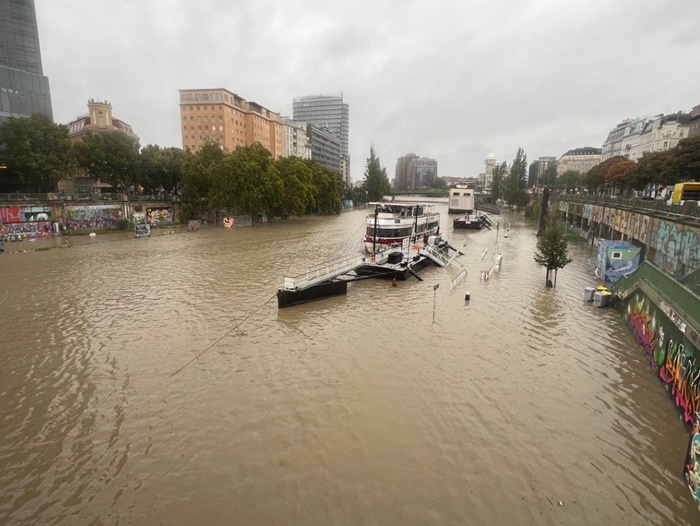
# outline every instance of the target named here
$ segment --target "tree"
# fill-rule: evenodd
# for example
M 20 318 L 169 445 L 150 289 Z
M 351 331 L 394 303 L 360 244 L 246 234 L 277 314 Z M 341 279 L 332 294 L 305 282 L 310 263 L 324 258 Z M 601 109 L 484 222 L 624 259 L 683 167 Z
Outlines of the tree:
M 504 162 L 500 165 L 496 165 L 493 170 L 492 174 L 491 193 L 494 200 L 502 199 L 503 195 L 503 188 L 504 180 L 508 173 L 508 168 L 506 162 Z
M 577 171 L 571 170 L 567 170 L 558 177 L 557 182 L 557 187 L 562 190 L 566 193 L 573 193 L 580 183 L 581 179 L 581 174 Z
M 557 166 L 555 162 L 551 162 L 545 171 L 541 182 L 541 186 L 546 187 L 551 189 L 555 188 L 557 179 Z
M 624 159 L 611 164 L 605 169 L 605 179 L 607 183 L 612 183 L 614 188 L 627 191 L 632 186 L 632 173 L 636 166 L 636 162 L 626 159 Z
M 367 160 L 364 183 L 363 187 L 367 194 L 369 201 L 381 201 L 383 197 L 391 192 L 391 186 L 387 174 L 386 169 L 381 167 L 380 159 L 376 156 L 375 151 L 372 145 L 370 151 L 370 156 Z
M 611 166 L 624 161 L 628 161 L 627 157 L 619 156 L 615 156 L 591 168 L 582 178 L 582 184 L 588 188 L 592 192 L 598 191 L 602 186 L 606 184 L 606 176 Z
M 679 180 L 674 166 L 675 162 L 674 151 L 672 150 L 661 151 L 645 153 L 638 161 L 635 167 L 630 174 L 632 189 L 641 190 L 650 184 L 674 184 Z
M 76 155 L 79 165 L 89 177 L 110 183 L 115 188 L 137 182 L 141 177 L 139 173 L 139 145 L 137 140 L 119 131 L 108 131 L 104 132 L 94 132 L 84 135 L 80 141 L 75 144 Z
M 525 189 L 527 182 L 526 178 L 527 172 L 527 158 L 522 148 L 518 148 L 515 158 L 510 168 L 510 172 L 504 181 L 504 198 L 510 204 L 520 208 L 524 207 L 529 202 L 529 198 Z
M 140 151 L 140 165 L 139 174 L 141 179 L 137 182 L 145 188 L 154 192 L 158 190 L 170 191 L 175 192 L 180 184 L 184 159 L 190 154 L 178 148 L 162 148 L 156 145 L 148 145 Z
M 546 268 L 546 286 L 551 286 L 551 271 L 554 270 L 554 281 L 553 286 L 556 286 L 556 278 L 558 269 L 563 268 L 573 260 L 568 257 L 568 244 L 564 237 L 566 232 L 565 228 L 555 215 L 550 215 L 546 221 L 546 227 L 543 235 L 538 240 L 537 247 L 539 251 L 535 253 L 534 258 L 537 263 Z
M 35 114 L 26 118 L 10 117 L 0 128 L 0 144 L 4 145 L 4 149 L 0 152 L 0 162 L 8 168 L 3 170 L 6 180 L 4 186 L 19 189 L 43 192 L 56 192 L 58 181 L 70 175 L 75 168 L 75 162 L 72 145 L 66 126 L 54 124 L 48 117 L 40 114 Z
M 312 172 L 311 168 L 306 161 L 298 157 L 282 157 L 274 162 L 279 173 L 283 187 L 283 197 L 273 212 L 283 218 L 287 218 L 290 214 L 297 215 L 303 215 L 315 204 L 315 195 Z
M 700 181 L 700 136 L 694 136 L 681 140 L 673 150 L 676 163 L 676 168 L 679 181 Z
M 204 200 L 208 200 L 211 187 L 215 177 L 222 173 L 225 154 L 218 145 L 210 143 L 206 143 L 201 149 L 194 154 L 188 154 L 183 158 L 182 173 L 182 186 L 184 195 L 187 199 L 201 203 Z

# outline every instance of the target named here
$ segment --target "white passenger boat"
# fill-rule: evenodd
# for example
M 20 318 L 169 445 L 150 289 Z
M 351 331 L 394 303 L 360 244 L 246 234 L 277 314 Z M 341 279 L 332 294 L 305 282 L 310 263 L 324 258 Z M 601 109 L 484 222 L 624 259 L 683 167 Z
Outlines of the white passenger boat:
M 414 243 L 418 242 L 422 245 L 426 243 L 429 237 L 439 233 L 440 214 L 434 210 L 435 205 L 423 203 L 374 202 L 368 204 L 375 210 L 366 216 L 366 232 L 364 240 L 365 249 L 370 253 L 376 253 L 393 246 L 402 246 L 407 243 Z

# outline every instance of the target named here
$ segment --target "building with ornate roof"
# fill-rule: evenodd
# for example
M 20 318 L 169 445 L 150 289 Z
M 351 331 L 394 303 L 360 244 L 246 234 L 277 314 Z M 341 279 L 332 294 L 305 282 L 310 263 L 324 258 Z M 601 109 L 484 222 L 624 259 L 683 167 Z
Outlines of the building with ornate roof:
M 113 117 L 111 104 L 107 101 L 102 101 L 91 99 L 88 102 L 88 114 L 80 116 L 75 120 L 68 124 L 70 138 L 77 138 L 87 133 L 96 132 L 100 132 L 119 131 L 139 141 L 139 137 L 135 134 L 131 126 L 123 121 Z

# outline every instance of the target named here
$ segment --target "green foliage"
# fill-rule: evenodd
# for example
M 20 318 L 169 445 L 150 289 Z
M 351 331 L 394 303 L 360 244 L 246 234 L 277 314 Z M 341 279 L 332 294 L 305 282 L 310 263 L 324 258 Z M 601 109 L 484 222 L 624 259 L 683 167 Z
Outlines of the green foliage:
M 546 228 L 544 234 L 539 237 L 537 247 L 539 252 L 535 252 L 534 259 L 538 264 L 545 267 L 548 271 L 563 268 L 573 260 L 568 257 L 568 244 L 565 238 L 566 230 L 564 226 L 558 219 L 555 214 L 550 214 L 546 222 Z
M 501 199 L 503 196 L 503 190 L 504 180 L 508 173 L 508 168 L 506 162 L 504 162 L 500 165 L 496 165 L 493 170 L 493 175 L 491 187 L 491 193 L 494 200 Z
M 365 175 L 365 180 L 362 186 L 367 193 L 368 201 L 381 201 L 383 197 L 391 192 L 391 186 L 387 174 L 386 169 L 381 167 L 380 159 L 376 156 L 373 145 L 370 150 L 370 156 L 367 160 Z
M 129 226 L 129 220 L 127 219 L 121 219 L 116 222 L 116 226 L 117 230 L 126 231 Z
M 146 193 L 155 193 L 156 190 L 174 191 L 179 187 L 182 176 L 182 168 L 185 158 L 192 155 L 178 148 L 161 148 L 156 145 L 148 145 L 140 151 L 140 167 L 138 172 L 139 178 L 138 183 L 149 191 Z
M 527 182 L 526 178 L 527 174 L 527 158 L 522 148 L 518 148 L 515 158 L 511 166 L 509 174 L 504 181 L 504 187 L 503 194 L 505 199 L 510 205 L 514 205 L 519 208 L 523 208 L 529 202 L 529 198 L 525 189 Z
M 557 166 L 555 162 L 551 162 L 545 171 L 542 178 L 541 186 L 546 187 L 551 189 L 555 188 L 557 180 Z
M 532 220 L 536 220 L 539 218 L 541 211 L 541 206 L 539 202 L 535 202 L 533 206 L 529 204 L 525 207 L 525 218 Z
M 679 142 L 677 146 L 672 150 L 674 153 L 674 163 L 679 180 L 676 182 L 685 181 L 700 181 L 700 136 L 696 135 L 685 139 Z
M 195 218 L 196 211 L 194 206 L 190 203 L 184 203 L 180 205 L 178 218 L 180 222 L 185 222 L 191 219 Z
M 71 140 L 69 139 L 67 127 L 55 124 L 47 116 L 35 114 L 27 118 L 10 117 L 0 128 L 0 143 L 5 147 L 0 153 L 0 162 L 8 167 L 0 172 L 3 178 L 2 184 L 6 189 L 11 187 L 17 190 L 30 190 L 42 192 L 56 192 L 58 181 L 70 175 L 76 167 Z
M 118 131 L 110 131 L 106 132 L 94 132 L 83 135 L 82 140 L 75 144 L 76 156 L 79 165 L 89 177 L 110 183 L 115 188 L 129 184 L 133 181 L 138 181 L 140 164 L 139 159 L 139 148 L 138 141 Z
M 572 170 L 568 170 L 560 175 L 557 180 L 556 186 L 561 190 L 565 191 L 566 193 L 570 193 L 574 192 L 577 187 L 579 187 L 581 180 L 581 174 L 577 171 Z

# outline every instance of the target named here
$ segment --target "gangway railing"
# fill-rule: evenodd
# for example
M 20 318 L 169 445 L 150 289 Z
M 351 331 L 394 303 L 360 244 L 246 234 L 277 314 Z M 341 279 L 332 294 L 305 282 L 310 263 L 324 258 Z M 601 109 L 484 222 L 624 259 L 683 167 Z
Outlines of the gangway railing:
M 433 245 L 424 245 L 419 251 L 438 265 L 442 267 L 446 267 L 450 265 L 453 265 L 458 268 L 463 268 L 463 265 L 455 260 L 449 256 L 447 252 Z
M 345 257 L 316 265 L 308 268 L 307 272 L 293 277 L 285 276 L 283 280 L 283 288 L 286 290 L 295 290 L 304 289 L 315 284 L 323 282 L 350 271 L 360 265 L 365 258 L 358 254 L 353 254 Z

